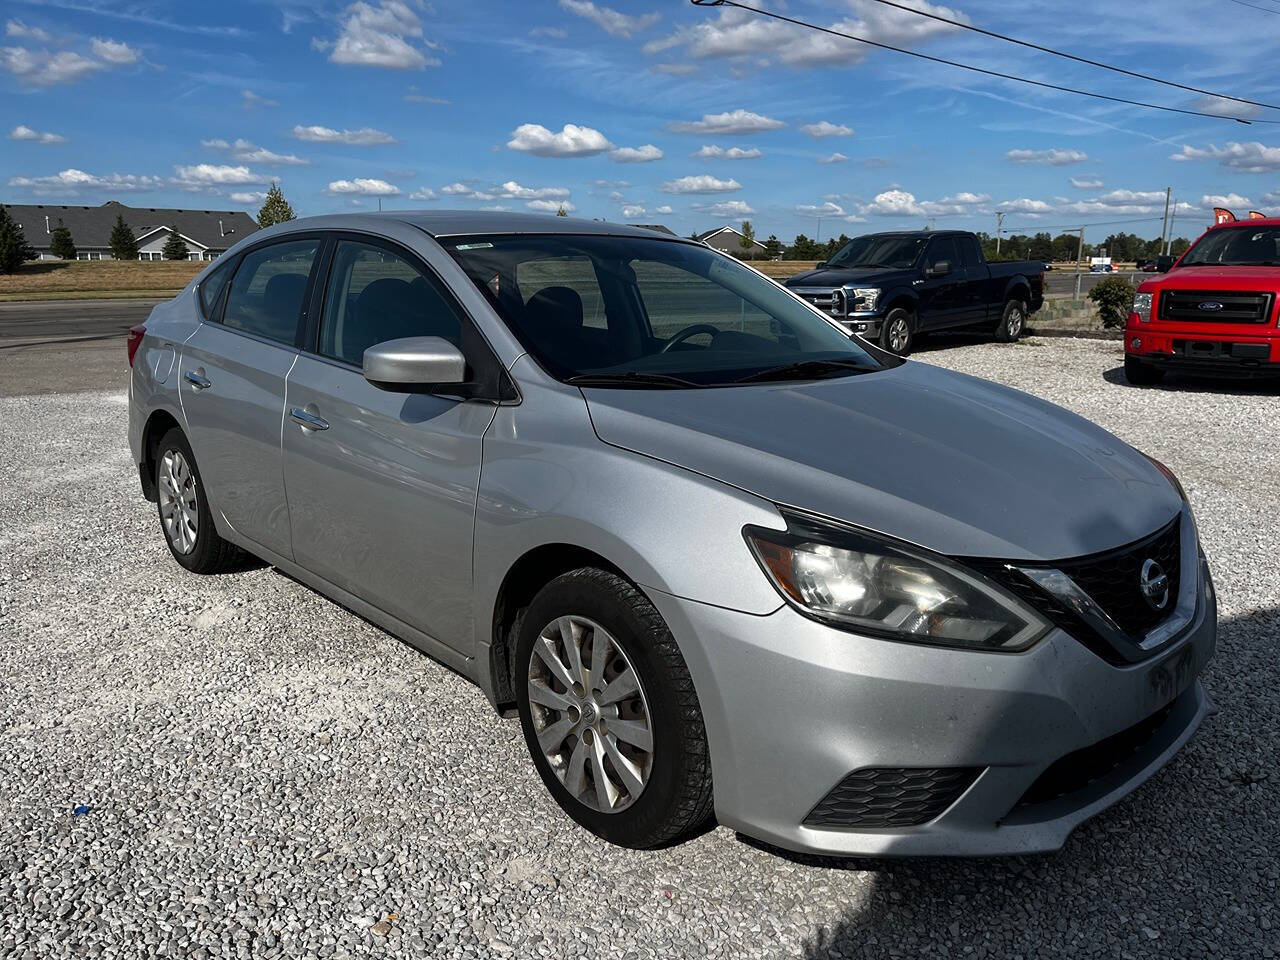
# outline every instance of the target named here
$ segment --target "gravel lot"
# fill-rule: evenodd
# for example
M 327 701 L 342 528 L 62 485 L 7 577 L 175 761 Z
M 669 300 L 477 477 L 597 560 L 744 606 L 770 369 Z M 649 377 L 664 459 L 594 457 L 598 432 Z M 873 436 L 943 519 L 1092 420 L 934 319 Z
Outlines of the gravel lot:
M 267 567 L 209 579 L 189 575 L 172 562 L 127 458 L 123 393 L 0 397 L 0 957 L 422 957 L 1051 956 L 1272 956 L 1280 947 L 1280 668 L 1276 652 L 1280 627 L 1280 397 L 1275 388 L 1186 387 L 1139 390 L 1122 384 L 1117 343 L 1034 340 L 1015 346 L 967 344 L 928 350 L 919 359 L 1005 381 L 1065 404 L 1171 464 L 1188 487 L 1218 584 L 1223 618 L 1219 654 L 1205 680 L 1221 710 L 1171 765 L 1130 799 L 1079 830 L 1057 856 L 982 861 L 825 861 L 781 855 L 718 829 L 673 849 L 643 854 L 612 848 L 577 829 L 558 812 L 528 762 L 516 723 L 497 719 L 478 690 L 413 650 Z

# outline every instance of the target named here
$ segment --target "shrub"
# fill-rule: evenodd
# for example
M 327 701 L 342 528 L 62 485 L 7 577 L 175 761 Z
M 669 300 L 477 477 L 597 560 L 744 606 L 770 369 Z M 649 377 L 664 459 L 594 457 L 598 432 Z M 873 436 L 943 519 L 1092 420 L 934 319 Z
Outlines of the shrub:
M 51 235 L 50 250 L 52 254 L 64 260 L 72 260 L 76 259 L 77 252 L 70 229 L 65 226 L 63 222 L 59 220 Z
M 1098 283 L 1088 292 L 1088 298 L 1097 305 L 1099 318 L 1104 328 L 1118 328 L 1124 326 L 1133 304 L 1135 289 L 1126 278 L 1118 276 L 1109 276 Z
M 36 252 L 26 240 L 20 225 L 13 220 L 4 206 L 0 204 L 0 273 L 13 274 L 24 261 L 37 258 Z

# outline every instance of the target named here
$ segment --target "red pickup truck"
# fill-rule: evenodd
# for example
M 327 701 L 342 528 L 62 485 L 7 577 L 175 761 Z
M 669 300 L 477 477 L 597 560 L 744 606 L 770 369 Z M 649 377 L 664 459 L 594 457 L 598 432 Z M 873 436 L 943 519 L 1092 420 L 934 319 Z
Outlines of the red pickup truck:
M 1280 218 L 1233 221 L 1211 227 L 1190 247 L 1165 275 L 1144 281 L 1138 288 L 1125 330 L 1125 374 L 1130 383 L 1146 385 L 1158 382 L 1168 370 L 1224 376 L 1280 375 L 1280 332 L 1277 309 L 1280 298 Z

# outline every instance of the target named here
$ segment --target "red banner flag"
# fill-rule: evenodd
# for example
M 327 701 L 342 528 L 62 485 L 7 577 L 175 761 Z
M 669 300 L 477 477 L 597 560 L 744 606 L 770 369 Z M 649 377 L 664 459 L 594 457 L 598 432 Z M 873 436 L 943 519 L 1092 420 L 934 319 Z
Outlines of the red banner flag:
M 1221 224 L 1235 221 L 1236 217 L 1231 211 L 1225 208 L 1214 207 L 1215 224 Z

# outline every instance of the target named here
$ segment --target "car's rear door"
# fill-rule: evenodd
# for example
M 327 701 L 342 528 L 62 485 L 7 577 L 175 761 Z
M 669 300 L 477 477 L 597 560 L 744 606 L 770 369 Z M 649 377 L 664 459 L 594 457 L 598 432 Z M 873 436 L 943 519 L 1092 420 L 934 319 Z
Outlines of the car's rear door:
M 320 235 L 287 237 L 252 248 L 240 256 L 214 322 L 204 322 L 182 346 L 179 384 L 187 430 L 206 492 L 218 522 L 286 559 L 292 556 L 288 510 L 283 483 L 280 442 L 286 375 L 297 357 L 296 339 L 304 316 L 311 276 L 324 240 Z
M 953 326 L 964 322 L 967 281 L 966 269 L 954 238 L 950 236 L 939 236 L 932 239 L 923 261 L 923 276 L 915 285 L 918 298 L 918 321 L 920 329 L 929 330 Z M 938 275 L 934 272 L 942 262 L 950 267 L 945 274 Z
M 466 315 L 441 281 L 409 250 L 378 238 L 342 235 L 333 246 L 314 342 L 301 354 L 288 377 L 283 437 L 284 467 L 296 561 L 330 583 L 455 649 L 468 653 L 472 642 L 471 615 L 472 541 L 483 437 L 497 410 L 491 401 L 377 389 L 361 376 L 363 351 L 376 343 L 412 336 L 439 336 L 463 348 L 472 371 L 484 347 Z

